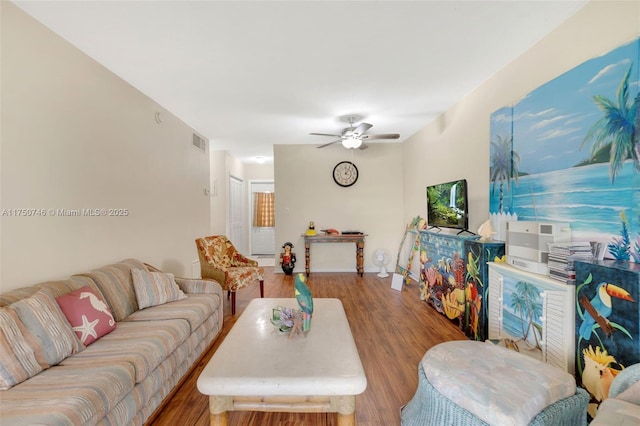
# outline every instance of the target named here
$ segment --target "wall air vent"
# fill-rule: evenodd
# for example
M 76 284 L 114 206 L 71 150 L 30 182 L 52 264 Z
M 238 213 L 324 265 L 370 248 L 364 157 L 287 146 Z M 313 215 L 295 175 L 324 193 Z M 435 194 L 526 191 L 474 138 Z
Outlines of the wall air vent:
M 193 146 L 197 148 L 203 152 L 206 152 L 207 142 L 207 140 L 194 133 L 193 136 Z

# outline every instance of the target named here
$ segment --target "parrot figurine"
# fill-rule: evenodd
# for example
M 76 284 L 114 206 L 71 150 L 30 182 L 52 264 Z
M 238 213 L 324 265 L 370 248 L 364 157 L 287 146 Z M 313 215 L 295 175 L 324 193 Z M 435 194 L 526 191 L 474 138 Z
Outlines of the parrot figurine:
M 313 311 L 313 301 L 310 289 L 308 287 L 305 282 L 306 278 L 303 273 L 299 273 L 296 277 L 294 287 L 295 296 L 302 311 L 303 317 L 303 332 L 309 331 L 311 319 Z
M 590 301 L 590 303 L 603 319 L 607 319 L 612 312 L 612 296 L 623 300 L 634 301 L 630 294 L 625 290 L 613 284 L 602 282 L 597 287 L 596 294 Z M 585 340 L 588 340 L 591 336 L 594 325 L 596 321 L 590 313 L 585 310 L 584 315 L 584 319 L 580 327 L 579 332 L 580 336 Z

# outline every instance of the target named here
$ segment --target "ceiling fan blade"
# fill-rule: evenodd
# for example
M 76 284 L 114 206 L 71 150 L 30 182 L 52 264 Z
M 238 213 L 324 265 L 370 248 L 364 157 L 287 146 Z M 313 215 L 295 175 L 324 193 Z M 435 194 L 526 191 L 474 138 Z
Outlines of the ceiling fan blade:
M 318 146 L 316 147 L 318 148 L 322 148 L 333 144 L 337 142 L 341 142 L 341 139 L 337 140 Z
M 380 139 L 397 139 L 401 136 L 398 134 L 379 134 L 375 135 L 368 135 L 364 136 L 369 140 Z
M 333 134 L 319 133 L 310 133 L 310 135 L 314 135 L 325 136 L 337 137 L 339 138 L 342 136 L 340 135 Z
M 363 142 L 358 149 L 363 150 L 367 149 L 368 147 L 368 145 Z
M 353 131 L 353 133 L 358 135 L 362 135 L 374 125 L 367 123 L 362 122 L 364 123 L 359 124 Z

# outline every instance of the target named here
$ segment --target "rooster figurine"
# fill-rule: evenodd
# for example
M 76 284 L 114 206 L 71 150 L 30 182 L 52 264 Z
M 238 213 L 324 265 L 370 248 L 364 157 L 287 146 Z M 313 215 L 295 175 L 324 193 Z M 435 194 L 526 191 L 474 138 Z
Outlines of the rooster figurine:
M 296 277 L 294 286 L 295 296 L 302 311 L 303 319 L 302 330 L 305 332 L 309 331 L 311 319 L 313 311 L 313 301 L 310 289 L 308 287 L 305 282 L 306 279 L 304 273 L 299 273 Z

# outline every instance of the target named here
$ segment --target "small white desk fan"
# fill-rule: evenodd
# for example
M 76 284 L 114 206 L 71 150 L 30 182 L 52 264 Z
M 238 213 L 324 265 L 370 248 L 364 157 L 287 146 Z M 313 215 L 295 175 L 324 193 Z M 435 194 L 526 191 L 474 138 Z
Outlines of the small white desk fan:
M 385 249 L 380 248 L 375 250 L 372 257 L 373 262 L 376 266 L 380 268 L 380 272 L 376 275 L 382 278 L 390 276 L 389 275 L 386 270 L 386 266 L 390 260 L 389 255 Z

